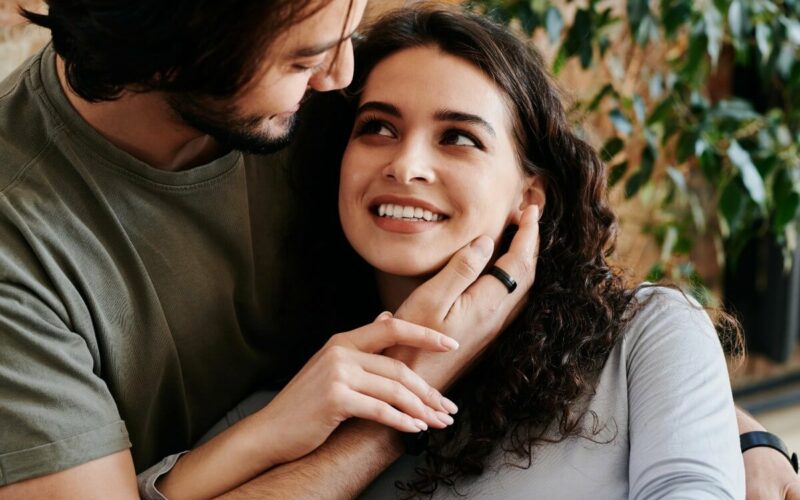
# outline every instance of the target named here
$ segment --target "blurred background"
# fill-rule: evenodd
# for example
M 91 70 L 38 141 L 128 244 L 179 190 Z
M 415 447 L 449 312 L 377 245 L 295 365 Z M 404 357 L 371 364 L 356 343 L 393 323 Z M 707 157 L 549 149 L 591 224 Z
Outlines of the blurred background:
M 747 362 L 731 371 L 736 401 L 757 416 L 772 431 L 782 436 L 793 449 L 800 450 L 800 249 L 798 245 L 798 213 L 800 193 L 800 0 L 590 0 L 553 2 L 546 0 L 471 0 L 468 7 L 491 16 L 532 40 L 550 66 L 577 130 L 600 151 L 608 166 L 610 194 L 622 225 L 615 259 L 618 265 L 631 269 L 631 282 L 664 279 L 677 283 L 705 305 L 723 306 L 743 323 L 748 350 Z M 18 15 L 19 5 L 35 10 L 46 9 L 39 0 L 0 0 L 0 78 L 48 42 L 49 33 L 26 25 Z M 371 0 L 366 20 L 392 7 L 413 3 L 407 0 Z

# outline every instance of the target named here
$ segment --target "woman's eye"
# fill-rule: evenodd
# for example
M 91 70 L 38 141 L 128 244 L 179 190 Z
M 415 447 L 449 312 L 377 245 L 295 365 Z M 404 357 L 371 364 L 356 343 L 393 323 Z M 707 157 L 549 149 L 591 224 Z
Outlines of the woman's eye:
M 476 139 L 470 135 L 459 131 L 450 131 L 445 134 L 442 142 L 445 144 L 459 146 L 474 147 L 482 149 L 482 144 Z
M 378 135 L 386 137 L 394 137 L 394 133 L 384 122 L 377 120 L 366 120 L 358 129 L 358 135 Z

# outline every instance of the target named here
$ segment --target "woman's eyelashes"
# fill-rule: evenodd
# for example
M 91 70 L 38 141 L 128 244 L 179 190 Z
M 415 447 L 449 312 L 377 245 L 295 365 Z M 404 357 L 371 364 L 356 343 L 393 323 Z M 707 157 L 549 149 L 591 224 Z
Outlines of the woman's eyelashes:
M 387 137 L 397 137 L 392 126 L 386 122 L 375 117 L 366 117 L 360 121 L 354 129 L 356 137 L 367 135 L 377 135 Z
M 485 150 L 483 143 L 472 134 L 466 131 L 458 129 L 448 129 L 443 135 L 441 141 L 444 145 L 449 145 L 469 147 L 473 147 L 481 150 Z
M 398 135 L 394 127 L 386 121 L 373 117 L 366 117 L 359 122 L 354 129 L 354 136 L 357 137 L 367 135 L 381 136 L 389 138 L 396 138 Z M 483 151 L 485 148 L 484 144 L 473 134 L 464 130 L 455 128 L 449 128 L 444 131 L 439 139 L 439 143 L 446 146 L 469 147 L 475 148 Z

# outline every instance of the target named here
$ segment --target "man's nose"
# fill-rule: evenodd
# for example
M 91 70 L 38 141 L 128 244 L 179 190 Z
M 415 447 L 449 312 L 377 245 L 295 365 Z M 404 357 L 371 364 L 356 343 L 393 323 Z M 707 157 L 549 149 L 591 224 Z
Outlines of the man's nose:
M 323 68 L 311 76 L 308 85 L 315 90 L 322 92 L 343 88 L 349 85 L 352 80 L 354 67 L 353 52 L 352 42 L 348 39 L 340 48 L 334 59 L 329 66 Z

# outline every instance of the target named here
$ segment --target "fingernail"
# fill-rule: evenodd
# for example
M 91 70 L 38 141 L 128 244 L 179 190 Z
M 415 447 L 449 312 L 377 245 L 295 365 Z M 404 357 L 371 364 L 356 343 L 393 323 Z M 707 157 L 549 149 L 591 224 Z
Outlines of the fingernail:
M 422 431 L 424 431 L 428 429 L 428 425 L 423 421 L 415 418 L 414 421 L 415 426 L 421 430 Z
M 436 411 L 438 412 L 435 412 L 438 419 L 443 423 L 447 425 L 451 425 L 454 423 L 454 419 L 449 415 L 445 413 Z
M 537 222 L 538 221 L 540 220 L 540 209 L 538 205 L 533 205 L 532 210 L 531 208 L 532 213 L 531 217 L 535 218 Z
M 455 350 L 459 348 L 459 343 L 454 339 L 450 337 L 445 335 L 440 335 L 440 341 L 441 345 L 451 350 Z
M 458 408 L 456 404 L 452 401 L 445 397 L 443 397 L 442 400 L 442 404 L 447 411 L 451 414 L 455 414 L 458 412 Z
M 393 316 L 391 312 L 387 311 L 383 312 L 377 316 L 376 321 L 382 321 L 390 318 Z
M 489 257 L 492 255 L 494 243 L 489 237 L 485 236 L 480 236 L 471 242 L 471 247 L 475 248 L 481 256 L 485 257 Z

